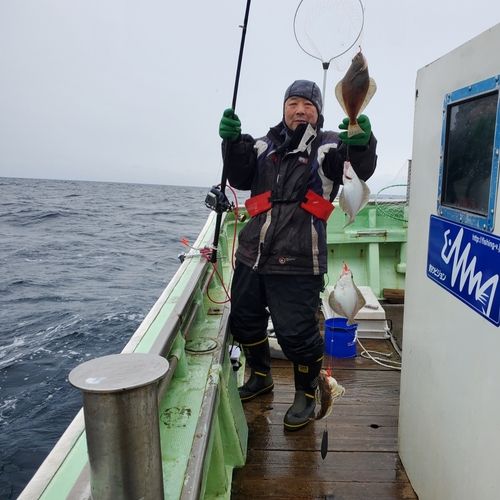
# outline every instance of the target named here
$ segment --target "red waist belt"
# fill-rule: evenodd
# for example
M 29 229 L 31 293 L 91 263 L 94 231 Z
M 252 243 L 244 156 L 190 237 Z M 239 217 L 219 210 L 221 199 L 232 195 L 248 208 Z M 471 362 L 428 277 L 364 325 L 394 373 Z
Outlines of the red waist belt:
M 334 209 L 334 205 L 313 191 L 309 189 L 300 205 L 303 209 L 320 219 L 327 221 L 331 213 Z M 245 206 L 250 216 L 253 217 L 259 214 L 267 211 L 271 209 L 273 205 L 272 192 L 268 191 L 250 198 L 245 201 Z M 294 200 L 289 200 L 290 202 Z

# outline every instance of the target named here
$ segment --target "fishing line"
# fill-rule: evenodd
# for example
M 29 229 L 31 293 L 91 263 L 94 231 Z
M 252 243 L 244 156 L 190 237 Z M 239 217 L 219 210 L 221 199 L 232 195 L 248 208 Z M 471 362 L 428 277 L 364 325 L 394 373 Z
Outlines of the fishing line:
M 364 22 L 364 10 L 361 0 L 301 0 L 296 10 L 293 23 L 295 39 L 302 50 L 310 56 L 321 61 L 323 69 L 323 112 L 326 95 L 327 72 L 333 60 L 337 69 L 342 70 L 352 58 L 353 53 L 357 50 L 355 46 L 361 44 Z
M 329 419 L 325 418 L 325 427 L 322 434 L 322 437 L 320 449 L 321 456 L 323 460 L 326 458 L 328 451 L 329 442 L 328 441 L 328 420 Z M 330 361 L 328 361 L 328 365 L 327 372 L 328 376 L 332 376 L 331 375 Z
M 199 252 L 200 255 L 205 257 L 212 265 L 212 272 L 208 280 L 207 293 L 207 298 L 214 304 L 224 304 L 231 301 L 230 294 L 223 280 L 223 278 L 219 272 L 216 265 L 211 261 L 211 257 L 213 250 L 213 248 L 205 246 L 204 248 L 191 246 L 187 240 L 183 237 L 181 241 L 183 244 L 192 249 Z M 230 254 L 231 256 L 231 266 L 234 271 L 235 264 L 234 262 L 237 234 L 237 225 L 239 218 L 238 199 L 235 191 L 231 186 L 227 186 L 232 193 L 234 200 L 234 207 L 233 211 L 235 215 L 233 237 Z M 221 285 L 226 295 L 227 299 L 223 301 L 217 301 L 210 296 L 209 291 L 209 286 L 215 274 L 218 277 Z
M 215 273 L 218 277 L 221 285 L 226 295 L 227 299 L 223 301 L 217 301 L 210 296 L 209 291 L 209 286 L 207 286 L 207 298 L 212 302 L 216 304 L 224 304 L 231 301 L 230 294 L 224 282 L 222 277 L 219 272 L 216 265 L 212 261 L 211 256 L 207 255 L 206 256 L 213 268 L 212 273 L 209 279 L 208 284 L 209 285 L 213 278 Z M 234 272 L 235 263 L 234 262 L 235 250 L 237 234 L 238 212 L 238 202 L 236 192 L 230 186 L 226 186 L 230 189 L 234 198 L 234 210 L 235 218 L 234 222 L 233 239 L 231 249 L 231 266 Z

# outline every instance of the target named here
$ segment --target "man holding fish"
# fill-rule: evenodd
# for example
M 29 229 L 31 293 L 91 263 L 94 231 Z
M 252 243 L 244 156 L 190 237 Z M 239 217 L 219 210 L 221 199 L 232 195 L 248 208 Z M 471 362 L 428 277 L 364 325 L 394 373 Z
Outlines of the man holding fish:
M 311 81 L 297 80 L 285 91 L 282 120 L 263 137 L 256 139 L 241 132 L 241 122 L 231 109 L 224 111 L 219 130 L 221 138 L 231 141 L 228 159 L 228 180 L 235 189 L 251 191 L 251 198 L 245 203 L 251 218 L 240 232 L 231 295 L 231 331 L 234 339 L 242 345 L 251 372 L 249 380 L 239 389 L 241 401 L 246 402 L 272 390 L 274 385 L 270 369 L 270 352 L 267 334 L 268 319 L 270 314 L 281 350 L 294 365 L 295 398 L 284 419 L 284 429 L 291 431 L 298 430 L 314 419 L 315 393 L 324 353 L 324 341 L 319 332 L 317 314 L 321 292 L 324 288 L 323 277 L 327 269 L 326 221 L 333 208 L 332 203 L 343 181 L 344 163 L 348 160 L 359 179 L 367 180 L 376 168 L 376 142 L 368 117 L 359 113 L 366 98 L 360 92 L 356 98 L 347 84 L 344 90 L 345 100 L 360 101 L 357 106 L 351 105 L 348 118 L 338 126 L 345 132 L 323 131 L 322 98 L 319 87 Z M 350 119 L 356 121 L 358 127 L 353 135 L 348 133 Z

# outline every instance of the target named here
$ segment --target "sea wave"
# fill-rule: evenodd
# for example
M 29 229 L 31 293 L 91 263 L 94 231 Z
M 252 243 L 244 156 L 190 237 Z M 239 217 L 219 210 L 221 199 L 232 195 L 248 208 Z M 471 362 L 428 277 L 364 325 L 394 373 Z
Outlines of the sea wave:
M 0 279 L 0 464 L 0 499 L 7 500 L 17 497 L 81 406 L 81 394 L 68 384 L 68 374 L 76 366 L 89 359 L 121 351 L 142 321 L 179 266 L 177 255 L 185 249 L 180 240 L 194 241 L 209 215 L 204 203 L 206 189 L 170 186 L 0 178 L 0 264 L 2 268 Z

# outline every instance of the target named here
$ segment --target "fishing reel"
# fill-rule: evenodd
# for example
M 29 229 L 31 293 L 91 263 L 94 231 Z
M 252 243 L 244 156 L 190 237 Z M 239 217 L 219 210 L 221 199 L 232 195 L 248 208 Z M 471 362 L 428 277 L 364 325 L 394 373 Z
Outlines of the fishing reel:
M 230 202 L 225 194 L 217 186 L 213 186 L 206 196 L 205 201 L 206 207 L 218 213 L 221 213 L 231 211 L 235 208 L 234 204 Z

